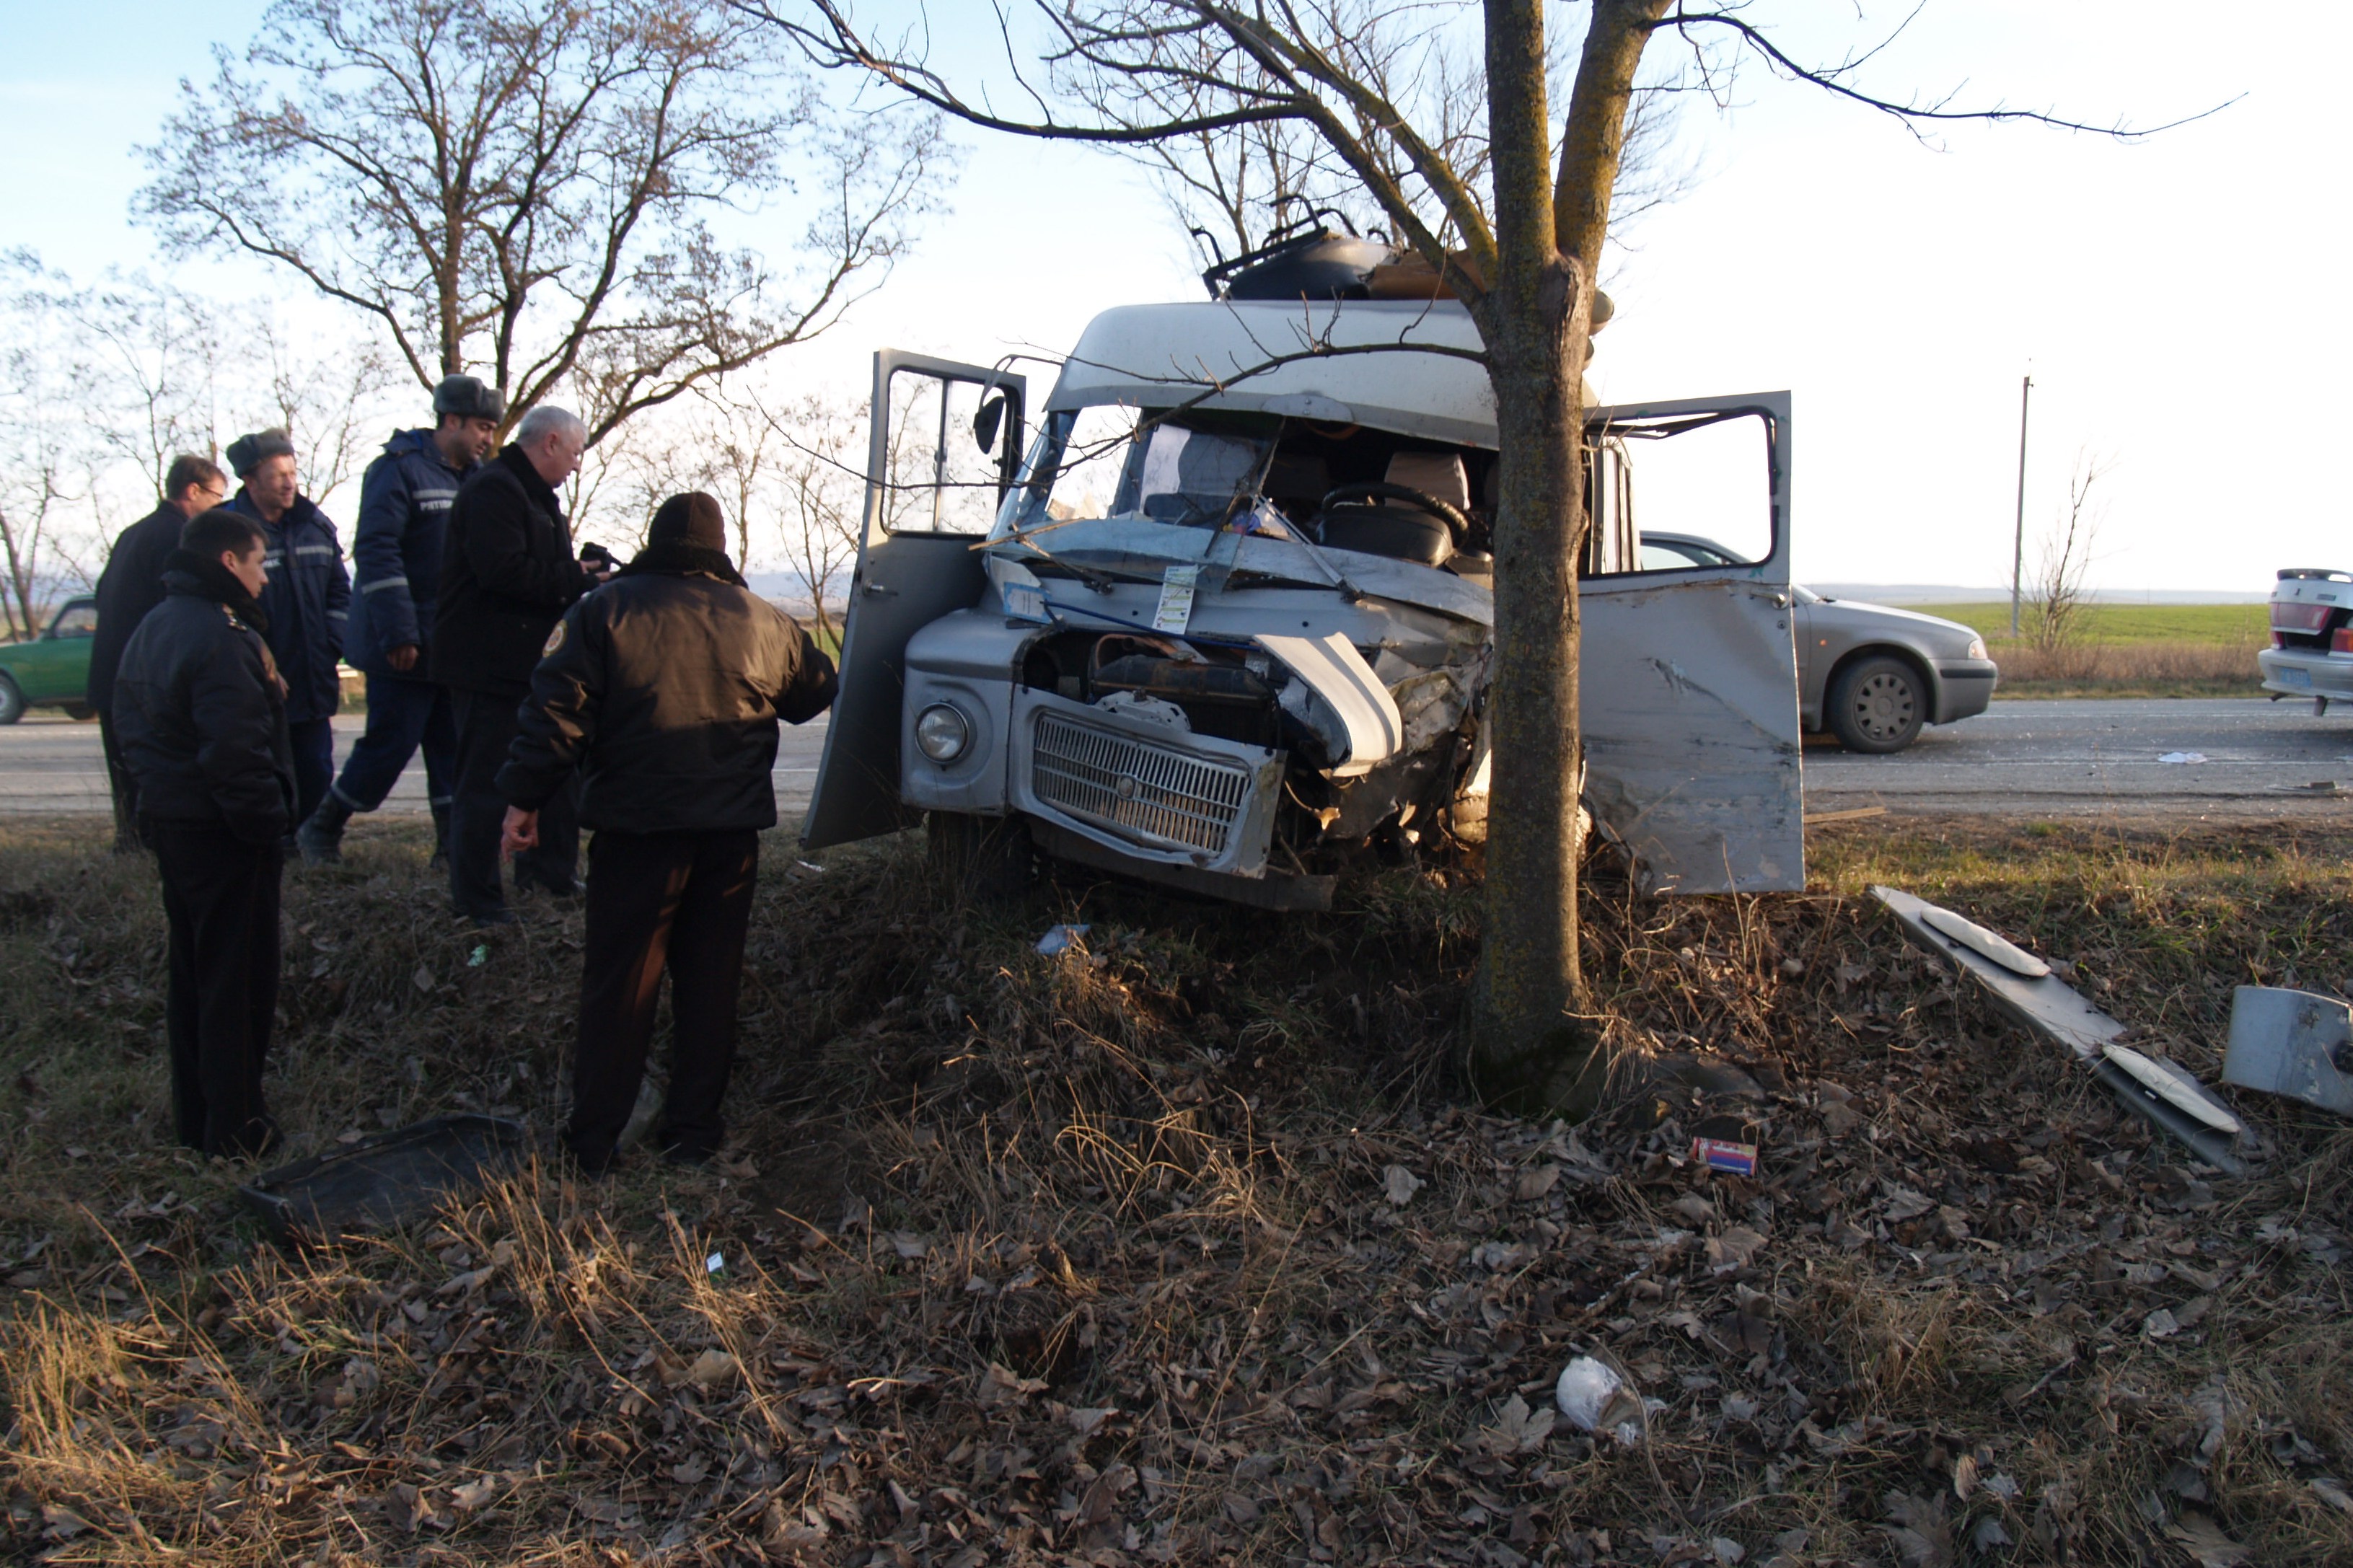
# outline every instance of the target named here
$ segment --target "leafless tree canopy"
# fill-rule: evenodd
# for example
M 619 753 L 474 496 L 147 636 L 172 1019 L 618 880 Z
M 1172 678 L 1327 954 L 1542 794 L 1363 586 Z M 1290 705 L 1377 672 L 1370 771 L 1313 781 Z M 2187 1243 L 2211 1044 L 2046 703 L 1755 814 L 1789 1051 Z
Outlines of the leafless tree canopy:
M 183 452 L 214 457 L 240 432 L 276 425 L 290 431 L 304 493 L 328 506 L 373 455 L 388 426 L 387 392 L 396 380 L 379 349 L 333 331 L 303 330 L 278 300 L 216 300 L 140 271 L 112 273 L 84 286 L 20 250 L 0 258 L 0 532 L 14 622 L 34 617 L 61 592 L 92 582 L 120 529 L 154 506 L 172 458 Z
M 1261 247 L 1279 227 L 1321 211 L 1336 216 L 1354 233 L 1388 233 L 1395 225 L 1362 182 L 1311 123 L 1289 118 L 1204 128 L 1155 141 L 1114 143 L 1114 150 L 1147 168 L 1177 221 L 1194 234 L 1202 264 Z M 1475 29 L 1446 25 L 1463 5 L 1406 7 L 1378 0 L 1324 0 L 1289 9 L 1291 25 L 1311 33 L 1318 47 L 1372 89 L 1378 100 L 1429 128 L 1428 141 L 1484 208 L 1489 197 L 1487 82 Z M 1235 64 L 1191 30 L 1167 40 L 1166 64 L 1184 68 L 1148 74 L 1107 64 L 1101 49 L 1075 51 L 1055 61 L 1050 75 L 1058 92 L 1106 124 L 1131 128 L 1213 118 L 1220 107 L 1220 73 Z M 1663 77 L 1637 89 L 1612 205 L 1621 222 L 1680 193 L 1690 176 L 1666 152 L 1681 78 Z M 1396 189 L 1415 201 L 1432 232 L 1449 233 L 1451 220 L 1380 132 L 1380 111 L 1353 121 Z M 1566 100 L 1568 55 L 1555 34 L 1545 67 L 1550 98 Z
M 768 30 L 716 0 L 278 0 L 240 59 L 221 52 L 213 81 L 190 85 L 148 157 L 153 175 L 139 204 L 177 253 L 228 245 L 264 258 L 374 319 L 420 386 L 470 367 L 508 392 L 512 420 L 570 380 L 596 437 L 635 413 L 822 330 L 887 273 L 951 159 L 934 118 L 838 114 Z M 783 194 L 812 211 L 796 246 L 800 266 L 782 277 L 754 251 L 725 246 L 710 226 L 731 211 Z

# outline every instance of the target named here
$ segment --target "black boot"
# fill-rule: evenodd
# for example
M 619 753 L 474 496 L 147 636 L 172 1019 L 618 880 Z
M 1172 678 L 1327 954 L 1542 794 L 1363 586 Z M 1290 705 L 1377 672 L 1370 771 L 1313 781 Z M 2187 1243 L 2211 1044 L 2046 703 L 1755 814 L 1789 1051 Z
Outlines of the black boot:
M 448 864 L 448 841 L 451 807 L 445 804 L 429 806 L 435 831 L 435 845 L 428 865 L 428 870 L 446 870 Z
M 340 842 L 345 825 L 353 813 L 331 789 L 322 798 L 311 816 L 301 824 L 296 834 L 297 844 L 303 862 L 312 865 L 332 865 L 341 863 Z

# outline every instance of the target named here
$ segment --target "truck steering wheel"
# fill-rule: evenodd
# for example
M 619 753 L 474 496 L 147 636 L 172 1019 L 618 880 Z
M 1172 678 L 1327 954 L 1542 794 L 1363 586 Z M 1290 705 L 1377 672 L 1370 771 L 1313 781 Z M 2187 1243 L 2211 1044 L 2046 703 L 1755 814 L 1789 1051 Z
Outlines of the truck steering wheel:
M 1470 527 L 1469 520 L 1454 506 L 1425 491 L 1410 487 L 1385 481 L 1366 481 L 1341 485 L 1324 495 L 1318 510 L 1327 511 L 1336 503 L 1352 500 L 1400 501 L 1446 524 L 1455 548 L 1464 548 Z

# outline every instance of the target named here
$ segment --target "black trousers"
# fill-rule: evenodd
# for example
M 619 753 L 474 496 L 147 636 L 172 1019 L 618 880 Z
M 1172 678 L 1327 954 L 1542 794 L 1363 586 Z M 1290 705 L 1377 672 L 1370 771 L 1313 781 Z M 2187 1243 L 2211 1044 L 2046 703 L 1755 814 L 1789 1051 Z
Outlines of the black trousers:
M 233 1157 L 262 1152 L 274 1139 L 260 1082 L 271 1036 L 280 974 L 280 896 L 283 855 L 280 845 L 252 846 L 218 825 L 151 820 L 144 825 L 157 858 L 169 930 L 167 1023 L 176 1133 L 184 1146 Z
M 494 783 L 520 728 L 516 713 L 521 699 L 452 689 L 451 695 L 458 736 L 456 777 L 451 794 L 448 858 L 452 901 L 459 914 L 478 917 L 495 914 L 506 908 L 498 855 L 507 803 Z M 578 849 L 576 776 L 541 809 L 538 847 L 514 857 L 514 881 L 519 888 L 533 886 L 567 896 L 576 891 L 575 869 Z
M 734 1056 L 743 956 L 757 868 L 757 832 L 746 830 L 642 836 L 599 829 L 589 848 L 580 1026 L 566 1142 L 585 1167 L 599 1171 L 609 1162 L 635 1106 L 655 1025 L 658 996 L 665 967 L 670 974 L 674 1037 L 671 1074 L 657 1144 L 665 1151 L 691 1158 L 715 1153 L 724 1138 L 722 1106 Z
M 116 852 L 126 853 L 142 847 L 137 816 L 137 782 L 121 757 L 111 709 L 102 709 L 99 715 L 101 747 L 108 773 L 114 815 Z

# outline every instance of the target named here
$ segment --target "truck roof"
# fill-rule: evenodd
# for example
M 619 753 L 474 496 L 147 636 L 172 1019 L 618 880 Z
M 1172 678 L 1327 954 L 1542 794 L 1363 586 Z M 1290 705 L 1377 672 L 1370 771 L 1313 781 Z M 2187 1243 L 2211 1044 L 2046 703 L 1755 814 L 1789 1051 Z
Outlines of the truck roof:
M 1119 307 L 1094 317 L 1068 358 L 1046 406 L 1050 411 L 1112 404 L 1155 407 L 1184 404 L 1354 424 L 1451 443 L 1493 448 L 1497 445 L 1493 393 L 1481 354 L 1482 341 L 1465 306 L 1454 301 L 1207 301 Z

